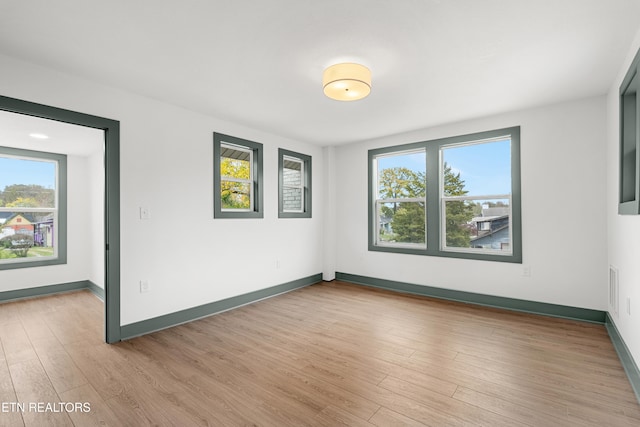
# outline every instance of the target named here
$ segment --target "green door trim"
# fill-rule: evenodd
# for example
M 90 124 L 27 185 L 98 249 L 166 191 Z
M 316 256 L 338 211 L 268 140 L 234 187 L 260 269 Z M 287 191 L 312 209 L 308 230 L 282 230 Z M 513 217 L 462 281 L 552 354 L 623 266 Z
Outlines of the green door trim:
M 105 135 L 105 258 L 105 340 L 108 344 L 121 341 L 120 320 L 120 214 L 119 141 L 120 125 L 119 121 L 59 108 L 7 97 L 0 96 L 0 110 L 63 122 L 103 130 Z

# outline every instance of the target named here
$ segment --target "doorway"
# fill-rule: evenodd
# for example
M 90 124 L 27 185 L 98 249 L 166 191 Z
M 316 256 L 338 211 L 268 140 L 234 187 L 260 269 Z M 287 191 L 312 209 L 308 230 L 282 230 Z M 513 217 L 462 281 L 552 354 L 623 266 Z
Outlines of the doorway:
M 104 132 L 104 269 L 105 341 L 110 344 L 121 340 L 120 325 L 120 262 L 119 185 L 119 122 L 114 120 L 30 102 L 8 97 L 0 96 L 0 110 L 40 118 L 101 130 Z

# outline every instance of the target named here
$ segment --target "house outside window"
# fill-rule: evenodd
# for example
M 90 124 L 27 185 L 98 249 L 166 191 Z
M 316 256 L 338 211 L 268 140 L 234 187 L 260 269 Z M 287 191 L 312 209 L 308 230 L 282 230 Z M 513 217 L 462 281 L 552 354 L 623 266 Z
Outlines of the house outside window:
M 259 143 L 214 132 L 214 218 L 263 218 L 263 174 L 262 170 L 263 158 L 263 146 Z
M 0 147 L 0 270 L 61 264 L 66 263 L 66 229 L 67 225 L 66 214 L 66 155 L 4 147 Z
M 278 153 L 279 159 L 278 163 L 279 191 L 278 198 L 279 214 L 279 218 L 311 218 L 311 174 L 312 164 L 310 156 L 279 148 Z
M 509 262 L 521 262 L 520 163 L 520 127 L 514 127 L 492 131 L 378 149 L 369 151 L 369 250 Z

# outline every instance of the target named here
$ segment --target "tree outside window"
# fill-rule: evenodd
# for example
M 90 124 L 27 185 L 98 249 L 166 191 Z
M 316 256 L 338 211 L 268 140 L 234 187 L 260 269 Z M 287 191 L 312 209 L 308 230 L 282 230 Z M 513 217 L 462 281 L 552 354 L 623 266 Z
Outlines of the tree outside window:
M 521 262 L 520 178 L 519 173 L 519 127 L 514 127 L 468 135 L 383 148 L 369 151 L 370 183 L 369 250 L 513 262 Z
M 0 147 L 0 269 L 18 268 L 66 263 L 66 156 L 62 155 L 4 147 Z

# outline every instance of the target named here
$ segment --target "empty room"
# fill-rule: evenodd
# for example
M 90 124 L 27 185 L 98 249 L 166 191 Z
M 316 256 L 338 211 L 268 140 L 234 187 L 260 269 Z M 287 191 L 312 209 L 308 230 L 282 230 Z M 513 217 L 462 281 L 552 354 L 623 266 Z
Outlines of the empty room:
M 0 426 L 245 426 L 640 426 L 640 96 L 640 2 L 633 0 L 502 0 L 152 1 L 0 1 Z

